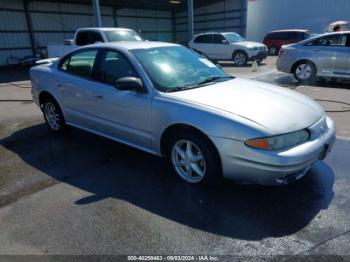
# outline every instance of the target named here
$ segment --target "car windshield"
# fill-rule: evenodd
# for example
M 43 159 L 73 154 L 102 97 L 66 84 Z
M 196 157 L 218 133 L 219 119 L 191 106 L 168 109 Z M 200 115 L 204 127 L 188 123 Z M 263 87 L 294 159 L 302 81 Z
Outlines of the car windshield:
M 143 40 L 139 34 L 134 31 L 130 30 L 117 30 L 113 31 L 106 31 L 104 32 L 109 42 L 126 41 L 141 41 Z
M 185 47 L 177 46 L 160 47 L 147 49 L 142 49 L 132 50 L 132 51 L 140 62 L 153 83 L 156 89 L 165 92 L 171 92 L 194 88 L 220 81 L 225 81 L 233 78 L 225 73 L 225 72 L 210 61 L 197 53 Z
M 238 34 L 234 33 L 229 33 L 225 34 L 226 39 L 230 42 L 232 43 L 237 42 L 245 41 L 245 39 Z

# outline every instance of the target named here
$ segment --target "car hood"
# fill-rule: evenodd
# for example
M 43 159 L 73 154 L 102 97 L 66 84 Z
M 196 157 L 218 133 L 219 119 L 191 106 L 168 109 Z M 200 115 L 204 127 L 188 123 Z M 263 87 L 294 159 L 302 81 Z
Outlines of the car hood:
M 199 88 L 165 94 L 175 99 L 180 100 L 199 106 L 207 107 L 247 119 L 264 127 L 269 135 L 288 133 L 306 128 L 318 121 L 324 114 L 322 107 L 313 100 L 306 96 L 294 91 L 268 84 L 250 80 L 236 78 L 231 80 L 210 85 Z
M 257 42 L 246 41 L 242 41 L 240 42 L 234 42 L 233 44 L 237 46 L 243 46 L 248 48 L 261 47 L 265 47 L 265 45 Z

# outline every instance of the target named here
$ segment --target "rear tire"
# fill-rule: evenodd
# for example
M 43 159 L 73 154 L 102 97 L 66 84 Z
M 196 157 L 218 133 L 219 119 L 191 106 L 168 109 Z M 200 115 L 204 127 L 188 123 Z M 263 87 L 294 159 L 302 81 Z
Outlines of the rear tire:
M 301 83 L 311 83 L 315 81 L 317 70 L 314 64 L 308 61 L 303 61 L 301 62 L 300 62 L 293 67 L 293 74 L 297 81 Z
M 60 108 L 57 102 L 52 98 L 45 98 L 45 99 L 42 104 L 42 107 L 45 121 L 50 130 L 55 133 L 61 133 L 66 129 L 66 125 L 64 117 Z
M 209 185 L 215 185 L 221 179 L 221 170 L 219 158 L 216 149 L 209 140 L 195 132 L 187 132 L 185 133 L 180 133 L 173 136 L 169 141 L 167 153 L 168 159 L 176 174 L 188 183 L 192 184 Z
M 269 53 L 269 55 L 274 56 L 276 56 L 277 55 L 279 50 L 278 47 L 274 46 L 270 46 L 268 49 Z

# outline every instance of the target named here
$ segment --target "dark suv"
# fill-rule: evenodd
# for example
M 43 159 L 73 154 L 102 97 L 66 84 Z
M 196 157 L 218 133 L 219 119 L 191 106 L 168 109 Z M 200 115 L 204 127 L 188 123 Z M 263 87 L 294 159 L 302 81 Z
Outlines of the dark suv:
M 286 45 L 295 43 L 306 39 L 310 37 L 309 33 L 308 35 L 308 30 L 281 30 L 277 31 L 273 31 L 267 34 L 264 39 L 263 42 L 267 47 L 270 55 L 277 55 L 282 45 Z

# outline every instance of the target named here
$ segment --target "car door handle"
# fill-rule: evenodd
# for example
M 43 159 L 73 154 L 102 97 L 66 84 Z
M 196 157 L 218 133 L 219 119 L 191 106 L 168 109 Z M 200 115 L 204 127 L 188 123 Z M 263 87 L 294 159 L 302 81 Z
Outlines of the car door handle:
M 62 83 L 58 82 L 56 82 L 56 86 L 59 88 L 63 86 Z
M 98 99 L 103 99 L 103 96 L 98 94 L 99 95 L 95 95 L 95 98 Z

